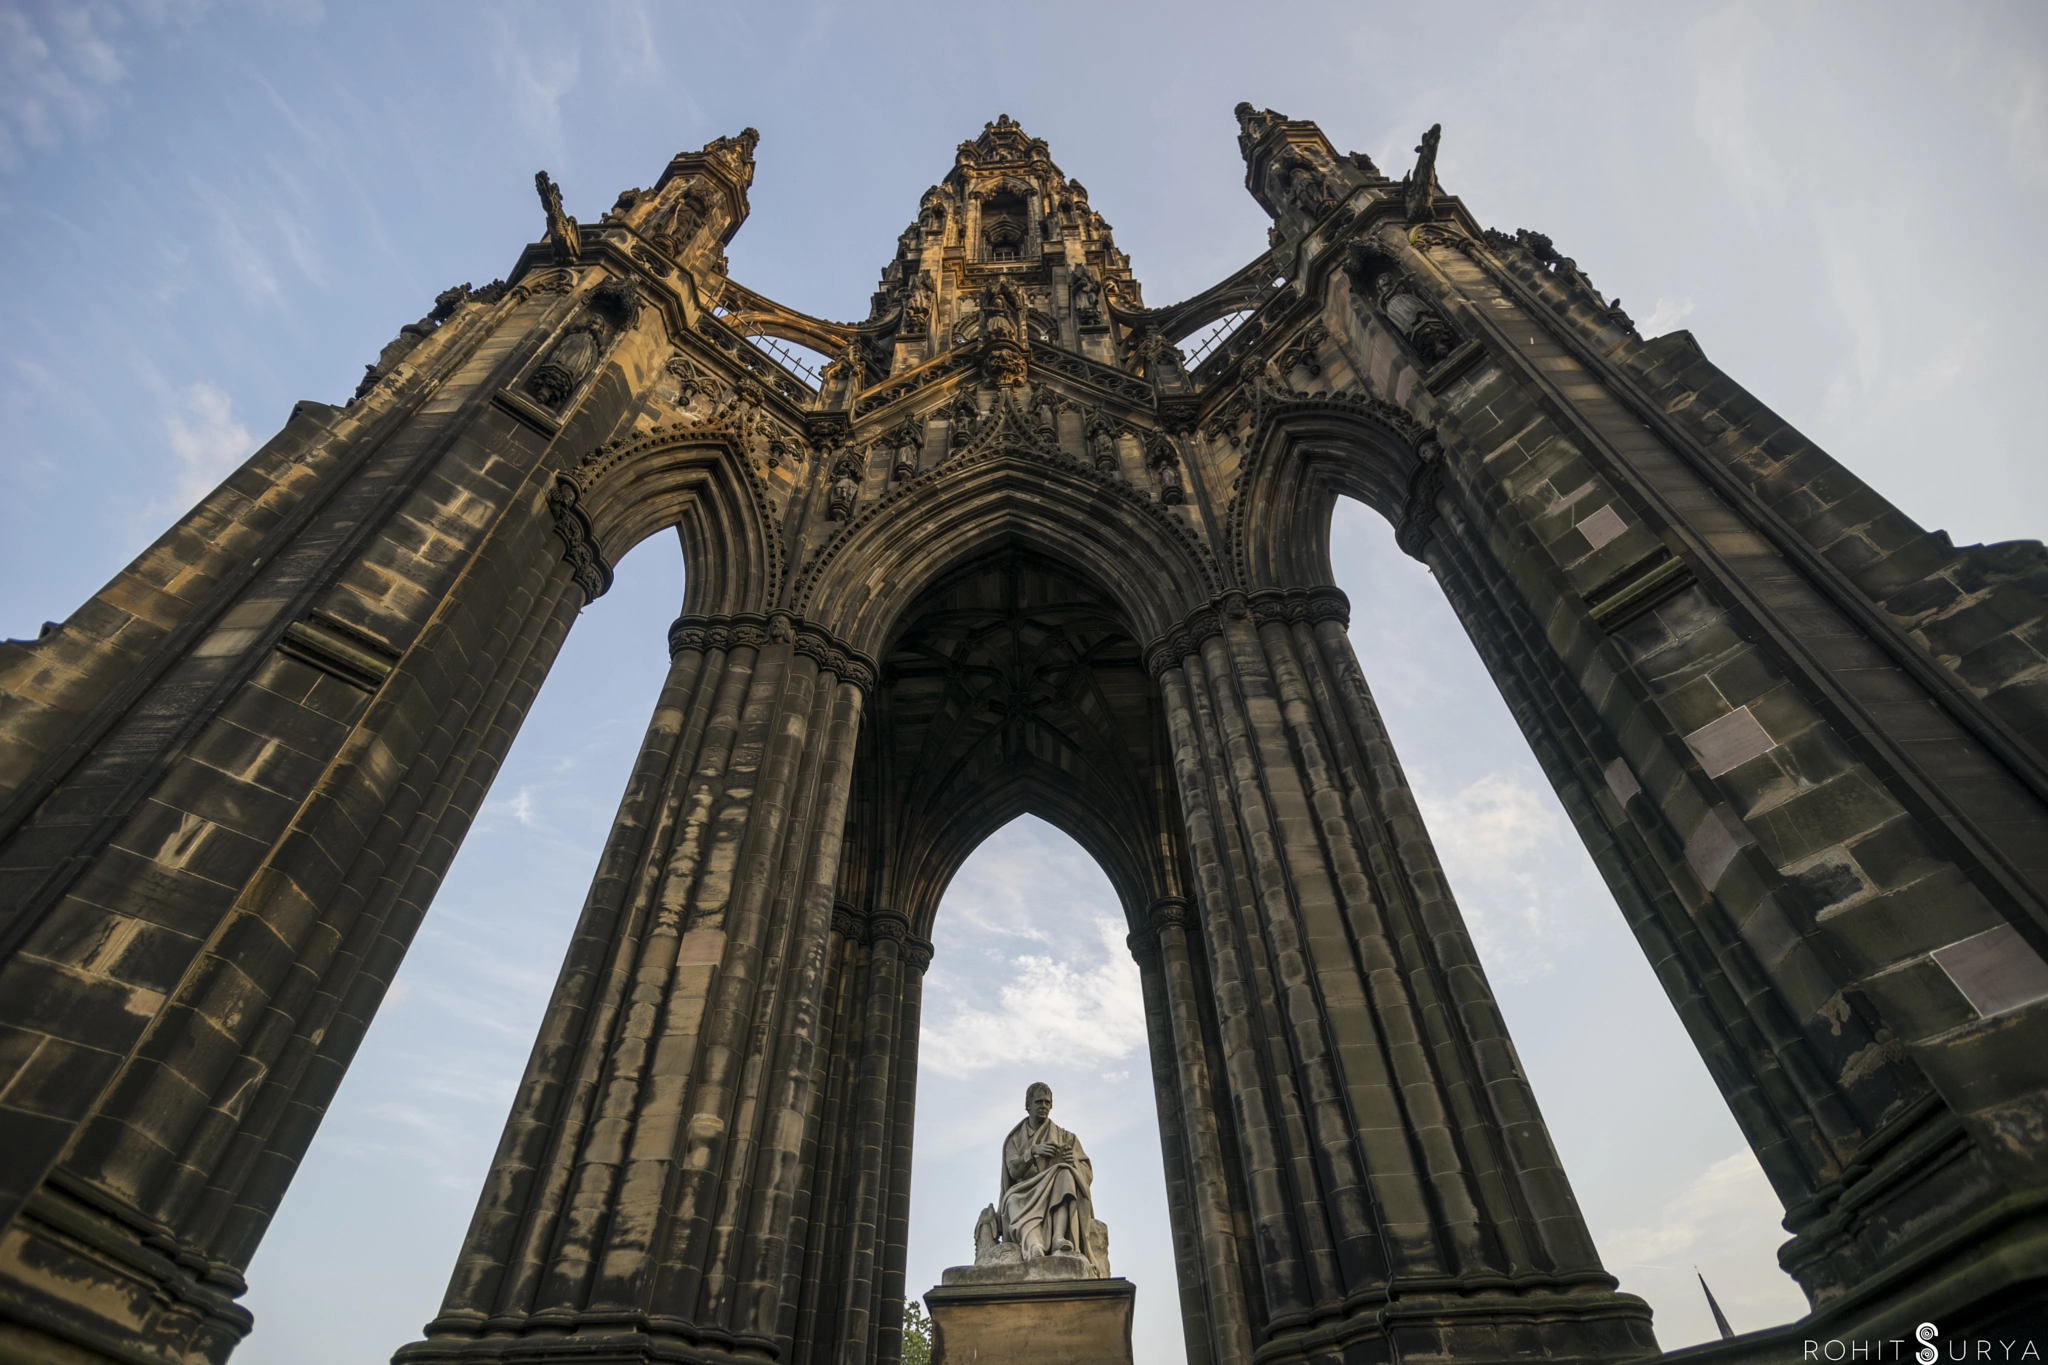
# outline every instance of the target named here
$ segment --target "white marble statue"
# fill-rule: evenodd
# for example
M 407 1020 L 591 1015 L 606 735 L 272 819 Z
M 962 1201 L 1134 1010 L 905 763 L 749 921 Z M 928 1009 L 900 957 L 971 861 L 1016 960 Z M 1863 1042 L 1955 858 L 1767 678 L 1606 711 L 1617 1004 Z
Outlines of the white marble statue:
M 1092 1198 L 1092 1165 L 1077 1136 L 1051 1121 L 1052 1091 L 1044 1082 L 1036 1082 L 1026 1092 L 1027 1115 L 1004 1139 L 997 1203 L 984 1209 L 975 1228 L 976 1265 L 1025 1264 L 1051 1257 L 1065 1263 L 1069 1275 L 1081 1278 L 1110 1276 L 1106 1226 L 1094 1218 Z

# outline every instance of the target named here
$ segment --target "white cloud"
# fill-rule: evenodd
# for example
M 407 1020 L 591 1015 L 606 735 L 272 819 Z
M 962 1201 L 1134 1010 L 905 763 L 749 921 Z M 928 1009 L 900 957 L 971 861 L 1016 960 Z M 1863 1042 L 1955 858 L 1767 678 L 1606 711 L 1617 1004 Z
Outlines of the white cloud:
M 1646 338 L 1659 337 L 1675 329 L 1694 312 L 1695 305 L 1692 300 L 1675 301 L 1659 296 L 1653 309 L 1640 325 L 1639 332 Z
M 1554 967 L 1554 951 L 1582 931 L 1584 909 L 1609 905 L 1603 890 L 1587 879 L 1580 845 L 1551 793 L 1536 786 L 1528 775 L 1499 769 L 1446 796 L 1432 791 L 1425 774 L 1417 775 L 1416 799 L 1486 969 L 1500 979 L 1525 981 L 1548 974 Z
M 1621 1280 L 1621 1289 L 1648 1297 L 1656 1308 L 1658 1341 L 1666 1350 L 1719 1338 L 1697 1279 L 1703 1276 L 1738 1334 L 1791 1320 L 1807 1311 L 1802 1293 L 1776 1266 L 1775 1248 L 1787 1238 L 1781 1226 L 1782 1208 L 1752 1153 L 1743 1149 L 1708 1166 L 1640 1223 L 1594 1232 L 1607 1269 Z
M 1083 967 L 1050 953 L 990 954 L 996 962 L 973 975 L 936 1006 L 923 1028 L 919 1065 L 948 1076 L 962 1077 L 1017 1062 L 1050 1060 L 1108 1062 L 1126 1059 L 1146 1042 L 1143 1007 L 1136 965 L 1124 943 L 1125 929 L 1119 921 L 1103 918 L 1095 921 L 1100 951 L 1085 954 L 1095 965 Z
M 181 391 L 163 422 L 164 433 L 177 460 L 175 494 L 186 506 L 199 501 L 246 459 L 255 444 L 248 429 L 234 418 L 230 396 L 213 384 L 198 381 Z

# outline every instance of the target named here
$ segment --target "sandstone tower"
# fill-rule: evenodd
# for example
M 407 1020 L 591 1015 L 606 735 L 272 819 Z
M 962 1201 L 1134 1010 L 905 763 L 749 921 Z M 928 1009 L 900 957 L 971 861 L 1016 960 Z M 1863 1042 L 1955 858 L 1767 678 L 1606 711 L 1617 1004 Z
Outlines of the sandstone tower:
M 1374 507 L 1444 587 L 1788 1210 L 1784 1261 L 1815 1309 L 1792 1333 L 1694 1352 L 1718 1360 L 1798 1359 L 1797 1338 L 1991 1334 L 2039 1309 L 2048 1261 L 2048 562 L 2039 543 L 1959 548 L 1923 530 L 1724 376 L 1683 332 L 1649 340 L 1542 234 L 1489 231 L 1435 180 L 1435 128 L 1397 179 L 1300 120 L 1238 108 L 1247 187 L 1273 218 L 1269 250 L 1190 300 L 1150 306 L 1090 196 L 1007 116 L 987 126 L 917 203 L 862 322 L 810 318 L 728 279 L 723 248 L 746 218 L 757 137 L 720 138 L 582 224 L 541 176 L 547 232 L 497 285 L 448 290 L 379 357 L 346 407 L 301 402 L 282 432 L 56 631 L 0 650 L 0 1360 L 218 1363 L 249 1328 L 241 1276 L 562 639 L 635 542 L 674 532 L 687 562 L 672 665 L 440 1312 L 402 1362 L 894 1362 L 899 1351 L 921 977 L 948 878 L 985 835 L 1025 810 L 1064 828 L 1102 863 L 1124 904 L 1143 981 L 1188 1355 L 1193 1363 L 1621 1361 L 1655 1354 L 1649 1313 L 1602 1269 L 1353 652 L 1326 551 L 1337 496 Z M 1235 329 L 1193 355 L 1178 344 L 1234 317 Z M 777 338 L 832 357 L 812 373 Z

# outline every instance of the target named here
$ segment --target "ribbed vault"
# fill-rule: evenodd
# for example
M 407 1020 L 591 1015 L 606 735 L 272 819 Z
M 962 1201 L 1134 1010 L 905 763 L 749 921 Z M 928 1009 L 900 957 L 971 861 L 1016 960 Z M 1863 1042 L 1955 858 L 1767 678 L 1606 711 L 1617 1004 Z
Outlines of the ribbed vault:
M 1000 549 L 953 573 L 917 598 L 885 654 L 879 690 L 862 736 L 840 893 L 851 905 L 898 910 L 925 936 L 947 883 L 979 842 L 1019 814 L 1034 813 L 1070 834 L 1104 867 L 1129 912 L 1140 915 L 1155 897 L 1179 893 L 1178 823 L 1156 690 L 1143 668 L 1141 643 L 1104 592 L 1068 567 L 1021 549 Z

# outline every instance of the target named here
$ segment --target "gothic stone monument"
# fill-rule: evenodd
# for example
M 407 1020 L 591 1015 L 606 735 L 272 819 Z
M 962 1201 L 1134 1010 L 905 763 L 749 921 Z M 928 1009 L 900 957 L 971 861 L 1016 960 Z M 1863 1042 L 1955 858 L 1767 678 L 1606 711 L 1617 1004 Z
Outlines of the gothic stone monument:
M 1106 1226 L 1093 1217 L 1093 1167 L 1077 1137 L 1051 1120 L 1052 1091 L 1041 1081 L 1026 1090 L 1027 1113 L 1006 1138 L 1002 1147 L 998 1202 L 984 1209 L 974 1228 L 975 1264 L 945 1269 L 941 1284 L 924 1295 L 932 1326 L 933 1365 L 1032 1365 L 1055 1360 L 1065 1365 L 1130 1365 L 1135 1287 L 1110 1275 Z
M 2048 1289 L 2048 570 L 2039 543 L 1960 547 L 1914 523 L 1720 372 L 1684 332 L 1648 339 L 1541 233 L 1489 231 L 1436 181 L 1436 129 L 1397 179 L 1305 123 L 1242 105 L 1237 139 L 1271 239 L 1244 267 L 1188 300 L 1150 306 L 1090 196 L 1009 118 L 988 125 L 916 204 L 864 321 L 813 319 L 729 279 L 723 249 L 746 217 L 757 137 L 718 138 L 584 224 L 543 176 L 546 233 L 497 285 L 448 290 L 377 359 L 346 406 L 301 402 L 280 433 L 59 628 L 0 657 L 0 1361 L 221 1362 L 249 1328 L 242 1274 L 561 641 L 636 541 L 673 532 L 687 564 L 671 667 L 441 1307 L 407 1365 L 532 1361 L 888 1365 L 899 1357 L 921 977 L 935 905 L 969 849 L 1025 810 L 1072 833 L 1121 895 L 1143 981 L 1187 1353 L 1197 1365 L 1633 1360 L 1655 1352 L 1649 1313 L 1603 1270 L 1348 640 L 1326 553 L 1334 500 L 1363 500 L 1434 573 L 1578 828 L 1786 1208 L 1782 1262 L 1813 1305 L 1801 1325 L 1694 1353 L 1718 1360 L 1796 1359 L 1799 1339 L 1993 1335 L 2036 1311 Z M 767 353 L 772 337 L 833 357 L 815 381 Z M 1229 316 L 1241 325 L 1197 356 L 1177 344 Z

